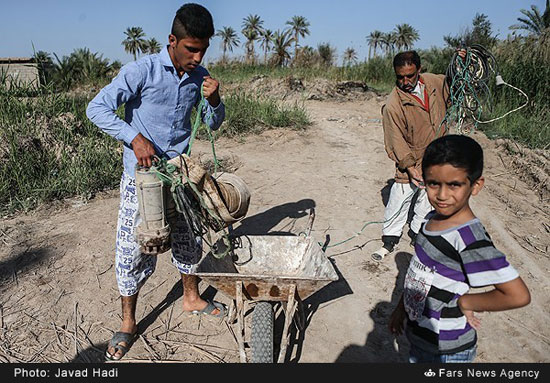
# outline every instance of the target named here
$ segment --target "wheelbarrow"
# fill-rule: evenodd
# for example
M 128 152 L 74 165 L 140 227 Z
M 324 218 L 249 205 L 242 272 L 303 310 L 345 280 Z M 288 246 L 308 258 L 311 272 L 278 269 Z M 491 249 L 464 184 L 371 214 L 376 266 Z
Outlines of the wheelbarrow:
M 260 236 L 242 236 L 235 239 L 232 252 L 223 258 L 216 258 L 210 252 L 205 256 L 198 266 L 196 275 L 231 299 L 227 321 L 236 328 L 235 335 L 239 348 L 240 362 L 245 363 L 249 361 L 256 363 L 274 363 L 274 303 L 280 302 L 283 308 L 285 319 L 279 347 L 278 363 L 284 362 L 289 338 L 289 328 L 296 313 L 298 330 L 304 331 L 305 323 L 302 301 L 331 282 L 339 279 L 332 264 L 316 241 L 310 235 L 289 236 L 262 235 Z M 253 306 L 250 328 L 250 339 L 248 343 L 251 353 L 251 358 L 247 358 L 244 340 L 249 338 L 245 332 L 245 315 L 249 310 L 247 305 Z

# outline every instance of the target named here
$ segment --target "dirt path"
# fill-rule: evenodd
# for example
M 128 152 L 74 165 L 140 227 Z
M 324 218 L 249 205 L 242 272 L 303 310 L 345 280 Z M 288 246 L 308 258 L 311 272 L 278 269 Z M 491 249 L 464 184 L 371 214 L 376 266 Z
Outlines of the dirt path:
M 392 339 L 385 325 L 397 299 L 412 249 L 403 239 L 396 254 L 379 265 L 370 260 L 370 253 L 378 247 L 384 203 L 393 173 L 393 165 L 384 152 L 380 113 L 380 98 L 373 97 L 368 100 L 349 102 L 309 100 L 304 103 L 314 124 L 305 132 L 271 131 L 239 141 L 218 140 L 215 151 L 250 187 L 252 194 L 250 211 L 241 228 L 258 233 L 277 232 L 297 234 L 307 229 L 309 209 L 316 208 L 312 236 L 320 243 L 331 237 L 326 253 L 340 275 L 340 280 L 325 287 L 306 300 L 307 330 L 290 348 L 288 360 L 296 362 L 404 362 L 408 350 L 405 338 Z M 72 200 L 41 209 L 34 213 L 0 220 L 0 361 L 50 362 L 61 361 L 101 362 L 105 344 L 120 323 L 120 307 L 113 269 L 118 194 L 117 190 L 101 195 L 85 204 Z M 498 248 L 504 251 L 532 291 L 532 303 L 525 308 L 501 313 L 483 313 L 477 362 L 550 362 L 549 256 L 550 234 L 548 202 L 522 180 L 503 151 L 479 132 L 474 134 L 486 151 L 486 188 L 473 201 L 474 210 L 485 224 Z M 207 362 L 238 362 L 237 345 L 228 326 L 213 319 L 192 317 L 181 312 L 181 283 L 166 254 L 159 258 L 156 272 L 141 291 L 137 312 L 144 332 L 127 356 L 127 360 L 169 360 Z M 201 288 L 207 296 L 229 303 L 229 299 L 203 283 Z M 198 142 L 194 154 L 206 159 L 210 157 L 209 144 Z

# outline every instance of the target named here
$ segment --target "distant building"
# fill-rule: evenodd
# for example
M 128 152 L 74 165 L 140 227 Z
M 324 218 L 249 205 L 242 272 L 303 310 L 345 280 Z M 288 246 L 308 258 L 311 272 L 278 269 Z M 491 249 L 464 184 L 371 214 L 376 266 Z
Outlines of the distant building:
M 40 84 L 38 67 L 36 62 L 31 58 L 0 58 L 0 82 L 4 83 L 8 88 L 12 85 L 29 86 L 37 86 Z

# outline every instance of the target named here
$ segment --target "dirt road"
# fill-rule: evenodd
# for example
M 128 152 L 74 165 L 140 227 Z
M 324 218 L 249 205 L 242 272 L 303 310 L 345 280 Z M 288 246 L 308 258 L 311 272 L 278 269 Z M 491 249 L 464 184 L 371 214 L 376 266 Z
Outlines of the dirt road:
M 387 329 L 387 320 L 398 298 L 412 249 L 404 239 L 396 252 L 379 265 L 370 259 L 370 253 L 378 247 L 384 206 L 393 174 L 393 165 L 384 152 L 380 108 L 383 98 L 373 95 L 359 100 L 311 99 L 304 101 L 313 124 L 305 133 L 273 130 L 238 141 L 221 139 L 216 142 L 216 155 L 249 185 L 252 195 L 248 216 L 240 225 L 259 234 L 276 232 L 298 234 L 307 227 L 309 210 L 314 207 L 316 214 L 311 235 L 321 243 L 330 238 L 326 254 L 332 261 L 341 279 L 325 287 L 306 300 L 307 328 L 289 347 L 287 362 L 405 362 L 409 346 L 404 336 L 394 340 Z M 105 344 L 120 323 L 120 303 L 114 275 L 114 248 L 118 195 L 117 190 L 99 195 L 87 203 L 74 200 L 39 209 L 31 214 L 5 218 L 0 221 L 0 362 L 102 362 Z M 530 288 L 533 302 L 525 308 L 499 313 L 483 313 L 477 362 L 550 362 L 550 304 L 549 213 L 547 196 L 525 182 L 501 147 L 477 131 L 473 136 L 483 145 L 486 155 L 486 188 L 472 201 L 473 209 L 484 223 L 498 248 L 504 252 Z M 165 253 L 159 259 L 157 270 L 142 290 L 137 310 L 142 335 L 127 355 L 127 361 L 169 360 L 191 362 L 239 362 L 237 345 L 228 324 L 209 318 L 197 318 L 181 312 L 182 289 L 178 274 Z M 193 150 L 205 160 L 211 157 L 209 143 L 198 142 Z M 201 288 L 206 296 L 229 303 L 229 299 L 203 283 Z

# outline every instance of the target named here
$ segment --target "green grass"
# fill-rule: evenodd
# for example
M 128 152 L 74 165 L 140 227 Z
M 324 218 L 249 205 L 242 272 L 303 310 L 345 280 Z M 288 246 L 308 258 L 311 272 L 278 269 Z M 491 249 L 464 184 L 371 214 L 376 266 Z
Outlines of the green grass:
M 493 139 L 500 138 L 508 138 L 523 144 L 531 148 L 549 149 L 550 145 L 550 111 L 546 108 L 528 106 L 516 112 L 512 113 L 501 119 L 488 124 L 480 124 L 480 128 L 488 137 Z M 515 108 L 505 103 L 498 103 L 490 117 L 494 118 L 501 116 Z
M 249 134 L 255 134 L 267 129 L 274 128 L 289 128 L 297 130 L 303 130 L 311 123 L 303 107 L 296 105 L 290 107 L 279 105 L 274 99 L 258 99 L 243 93 L 236 93 L 225 96 L 224 101 L 226 108 L 226 118 L 218 134 L 230 137 L 236 137 Z
M 0 213 L 4 214 L 19 210 L 27 211 L 44 202 L 74 196 L 89 197 L 98 191 L 114 187 L 118 184 L 120 175 L 121 152 L 118 143 L 98 130 L 85 116 L 86 100 L 53 93 L 46 93 L 33 97 L 17 97 L 3 91 L 0 95 L 0 142 L 5 143 L 0 154 Z

